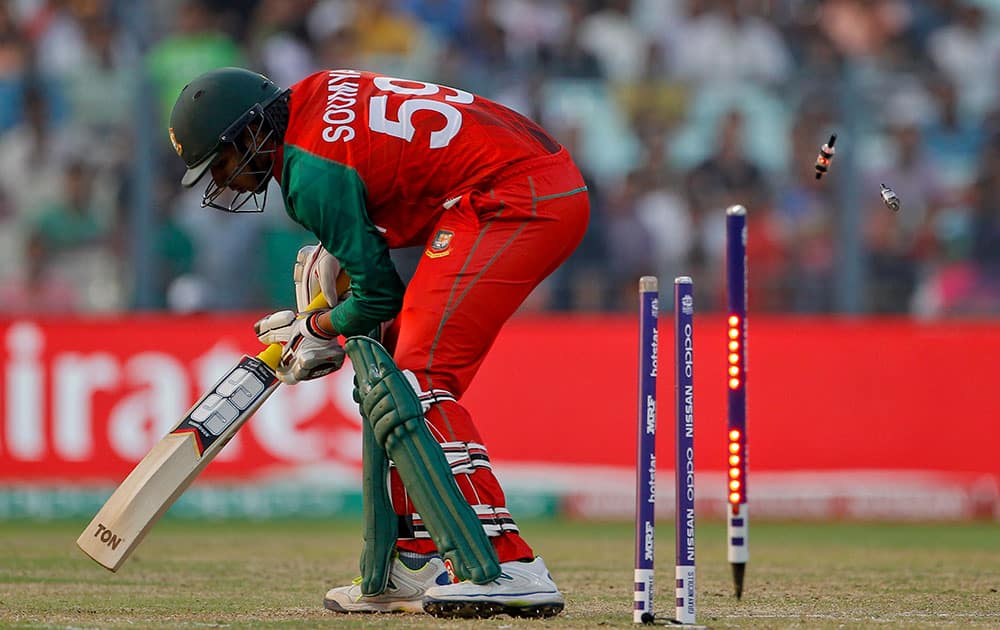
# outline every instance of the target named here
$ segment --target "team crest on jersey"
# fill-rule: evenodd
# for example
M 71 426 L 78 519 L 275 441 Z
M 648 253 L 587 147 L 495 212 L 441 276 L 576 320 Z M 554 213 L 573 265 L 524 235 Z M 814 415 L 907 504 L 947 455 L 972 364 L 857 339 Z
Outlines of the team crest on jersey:
M 169 130 L 169 137 L 174 149 L 179 156 L 183 156 L 183 148 L 182 144 L 177 141 L 173 128 L 171 127 Z
M 439 230 L 435 235 L 429 247 L 425 250 L 425 254 L 431 258 L 436 258 L 446 256 L 450 254 L 450 246 L 455 233 L 449 230 Z

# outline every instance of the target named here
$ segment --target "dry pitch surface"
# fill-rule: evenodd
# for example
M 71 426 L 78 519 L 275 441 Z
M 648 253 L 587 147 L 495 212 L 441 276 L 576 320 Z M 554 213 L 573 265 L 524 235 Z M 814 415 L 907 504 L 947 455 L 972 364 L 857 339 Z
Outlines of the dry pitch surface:
M 323 610 L 321 602 L 326 588 L 348 582 L 356 573 L 361 528 L 358 522 L 197 522 L 169 520 L 159 523 L 136 554 L 117 574 L 111 574 L 81 554 L 73 542 L 85 523 L 0 523 L 0 627 L 61 628 L 524 628 L 533 627 L 582 628 L 631 627 L 632 530 L 628 523 L 600 524 L 554 521 L 522 522 L 522 529 L 543 556 L 568 599 L 565 613 L 547 621 L 500 618 L 452 622 L 423 616 L 340 616 Z M 698 526 L 699 622 L 711 628 L 908 628 L 913 627 L 1000 628 L 1000 525 L 984 523 L 963 525 L 751 524 L 751 557 L 743 602 L 733 599 L 721 523 L 705 523 Z M 658 527 L 658 611 L 670 613 L 673 540 L 670 526 Z

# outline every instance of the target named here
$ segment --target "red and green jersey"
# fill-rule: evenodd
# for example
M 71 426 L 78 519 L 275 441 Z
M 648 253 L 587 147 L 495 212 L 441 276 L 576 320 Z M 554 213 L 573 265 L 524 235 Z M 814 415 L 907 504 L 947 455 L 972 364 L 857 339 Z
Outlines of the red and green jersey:
M 488 187 L 510 165 L 558 151 L 560 146 L 535 123 L 508 108 L 459 89 L 352 70 L 336 70 L 317 73 L 292 86 L 289 117 L 282 157 L 275 169 L 289 216 L 312 232 L 352 278 L 352 297 L 333 309 L 332 324 L 344 335 L 363 334 L 396 315 L 401 305 L 404 287 L 389 258 L 388 249 L 424 244 L 448 201 L 471 189 Z

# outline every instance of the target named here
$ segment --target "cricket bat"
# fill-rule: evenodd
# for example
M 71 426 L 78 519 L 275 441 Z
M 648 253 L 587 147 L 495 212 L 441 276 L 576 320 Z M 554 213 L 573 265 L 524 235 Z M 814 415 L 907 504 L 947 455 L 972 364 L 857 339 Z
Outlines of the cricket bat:
M 136 466 L 109 498 L 77 540 L 77 545 L 96 562 L 114 573 L 121 567 L 156 522 L 276 389 L 279 383 L 274 371 L 281 356 L 282 345 L 272 344 L 255 357 L 245 356 L 204 395 L 166 436 L 160 440 Z M 327 303 L 322 293 L 312 301 L 308 310 L 326 307 Z

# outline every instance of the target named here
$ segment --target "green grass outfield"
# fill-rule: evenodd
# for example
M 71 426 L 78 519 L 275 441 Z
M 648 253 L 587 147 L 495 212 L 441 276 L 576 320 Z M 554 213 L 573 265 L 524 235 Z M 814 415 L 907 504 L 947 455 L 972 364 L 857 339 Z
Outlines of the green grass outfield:
M 337 616 L 324 610 L 321 601 L 327 588 L 349 582 L 357 573 L 360 527 L 357 521 L 204 522 L 167 520 L 157 525 L 135 555 L 117 574 L 111 574 L 83 555 L 73 542 L 86 522 L 0 522 L 0 627 L 61 628 L 434 628 L 451 627 L 498 628 L 547 627 L 566 628 L 631 627 L 633 532 L 629 523 L 602 524 L 560 521 L 521 522 L 522 531 L 542 555 L 567 598 L 566 612 L 552 620 L 517 620 L 502 616 L 490 620 L 448 621 L 419 615 Z M 743 602 L 734 600 L 721 523 L 698 524 L 698 622 L 712 628 L 1000 627 L 1000 526 L 993 524 L 881 524 L 759 523 L 751 524 L 750 559 Z M 657 608 L 661 615 L 672 613 L 673 536 L 666 523 L 657 530 Z

